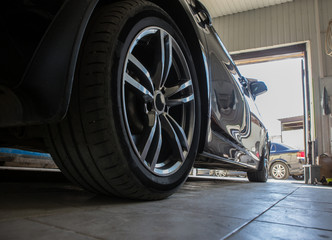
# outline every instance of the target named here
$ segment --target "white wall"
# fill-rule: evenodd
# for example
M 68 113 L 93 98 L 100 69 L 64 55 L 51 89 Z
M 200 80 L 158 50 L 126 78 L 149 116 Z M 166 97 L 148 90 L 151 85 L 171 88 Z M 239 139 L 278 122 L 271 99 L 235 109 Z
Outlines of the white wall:
M 330 122 L 329 116 L 323 115 L 321 103 L 322 90 L 325 84 L 332 85 L 332 82 L 323 83 L 321 79 L 325 77 L 332 76 L 332 58 L 325 55 L 324 42 L 325 34 L 329 20 L 332 19 L 332 0 L 295 0 L 291 2 L 273 6 L 230 15 L 220 17 L 213 19 L 213 24 L 220 36 L 227 49 L 232 53 L 239 52 L 251 51 L 263 48 L 273 47 L 301 42 L 306 42 L 309 50 L 309 64 L 310 72 L 309 77 L 312 83 L 311 89 L 312 95 L 311 109 L 314 114 L 315 119 L 314 126 L 315 134 L 312 138 L 316 138 L 318 149 L 318 155 L 325 153 L 331 153 Z
M 304 132 L 302 128 L 301 130 L 297 130 L 287 131 L 282 132 L 282 142 L 288 145 L 300 150 L 304 150 Z

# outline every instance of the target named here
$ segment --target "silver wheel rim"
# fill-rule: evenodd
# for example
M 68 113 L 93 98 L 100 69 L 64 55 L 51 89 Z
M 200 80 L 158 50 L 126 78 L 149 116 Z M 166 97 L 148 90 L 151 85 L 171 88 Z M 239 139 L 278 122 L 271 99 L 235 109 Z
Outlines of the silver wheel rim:
M 122 82 L 122 103 L 126 129 L 132 147 L 141 163 L 152 173 L 161 176 L 166 176 L 176 173 L 184 163 L 187 157 L 192 143 L 195 123 L 195 98 L 192 80 L 188 65 L 184 55 L 176 40 L 166 31 L 158 27 L 147 27 L 138 33 L 131 43 L 125 61 Z
M 275 164 L 272 169 L 272 174 L 275 178 L 279 179 L 283 179 L 284 178 L 286 174 L 286 170 L 284 166 L 281 164 Z

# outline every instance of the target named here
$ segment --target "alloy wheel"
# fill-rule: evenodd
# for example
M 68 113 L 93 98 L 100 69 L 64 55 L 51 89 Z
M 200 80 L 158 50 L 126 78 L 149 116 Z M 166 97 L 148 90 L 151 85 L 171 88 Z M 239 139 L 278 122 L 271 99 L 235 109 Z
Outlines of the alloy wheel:
M 277 163 L 278 164 L 274 164 L 272 168 L 272 172 L 271 172 L 273 177 L 276 179 L 284 179 L 286 175 L 286 172 L 287 170 L 283 164 Z
M 165 176 L 173 174 L 182 166 L 185 161 L 191 146 L 194 134 L 195 118 L 195 98 L 193 85 L 191 76 L 186 59 L 179 45 L 173 37 L 168 32 L 161 28 L 152 26 L 144 29 L 138 33 L 132 41 L 126 57 L 123 74 L 122 87 L 122 103 L 126 129 L 129 140 L 140 162 L 152 173 L 161 176 Z

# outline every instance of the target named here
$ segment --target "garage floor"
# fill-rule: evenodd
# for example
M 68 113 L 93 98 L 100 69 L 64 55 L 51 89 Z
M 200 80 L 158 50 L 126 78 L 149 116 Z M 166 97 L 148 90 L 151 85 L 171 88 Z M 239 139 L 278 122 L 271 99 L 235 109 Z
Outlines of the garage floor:
M 290 181 L 270 181 L 266 184 L 258 183 L 248 183 L 245 178 L 216 180 L 206 179 L 191 179 L 175 194 L 166 200 L 150 202 L 131 201 L 94 195 L 84 191 L 65 180 L 60 173 L 41 173 L 0 171 L 0 240 L 16 239 L 48 239 L 68 239 L 72 240 L 81 239 L 311 239 L 332 239 L 332 187 L 308 186 L 300 182 Z

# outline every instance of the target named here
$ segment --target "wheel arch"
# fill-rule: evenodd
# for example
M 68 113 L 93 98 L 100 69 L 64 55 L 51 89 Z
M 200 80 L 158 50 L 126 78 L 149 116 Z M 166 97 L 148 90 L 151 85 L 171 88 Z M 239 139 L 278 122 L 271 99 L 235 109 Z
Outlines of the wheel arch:
M 289 167 L 290 169 L 288 162 L 285 160 L 281 158 L 276 158 L 278 159 L 275 159 L 269 162 L 269 168 L 270 170 L 268 171 L 271 171 L 271 166 L 275 163 L 279 162 L 284 163 L 287 167 L 289 172 Z

